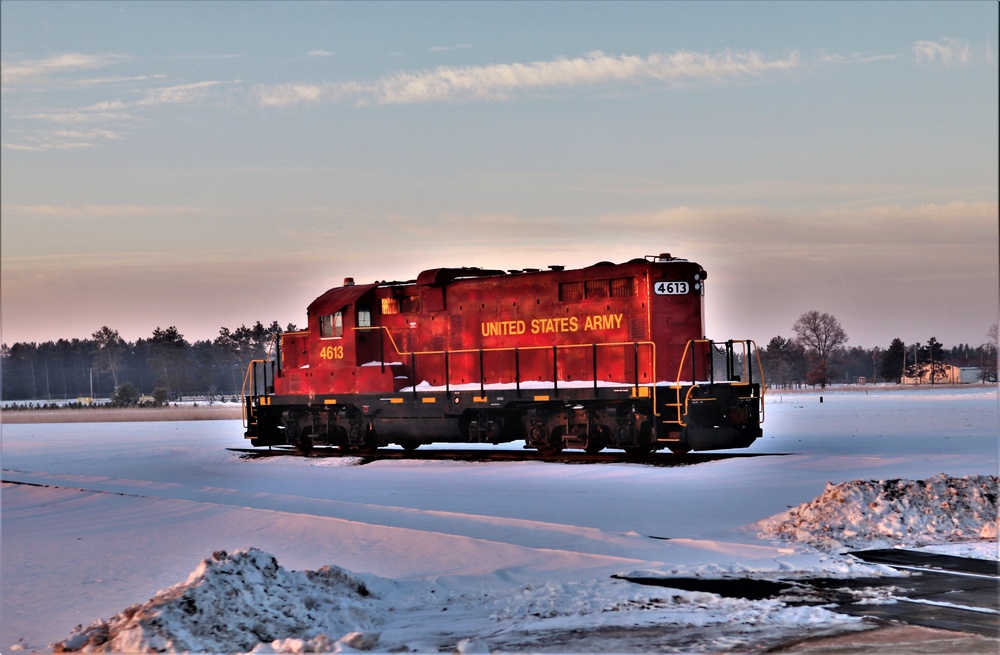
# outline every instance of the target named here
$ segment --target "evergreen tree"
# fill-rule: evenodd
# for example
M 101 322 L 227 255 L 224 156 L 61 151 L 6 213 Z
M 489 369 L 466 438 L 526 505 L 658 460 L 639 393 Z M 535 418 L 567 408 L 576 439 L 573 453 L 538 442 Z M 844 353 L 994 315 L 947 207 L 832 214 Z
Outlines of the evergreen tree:
M 946 366 L 944 362 L 944 351 L 943 346 L 935 337 L 931 337 L 925 346 L 915 345 L 916 354 L 914 363 L 906 367 L 906 376 L 912 378 L 916 378 L 921 384 L 925 381 L 930 384 L 935 384 L 946 377 Z
M 180 397 L 182 392 L 182 381 L 188 372 L 187 366 L 189 357 L 190 345 L 174 325 L 166 329 L 156 328 L 150 340 L 150 354 L 149 365 L 158 377 L 156 381 L 166 387 L 168 398 Z
M 897 384 L 901 382 L 904 367 L 905 353 L 905 345 L 900 338 L 894 338 L 889 347 L 882 355 L 881 363 L 882 375 L 883 380 L 896 382 Z

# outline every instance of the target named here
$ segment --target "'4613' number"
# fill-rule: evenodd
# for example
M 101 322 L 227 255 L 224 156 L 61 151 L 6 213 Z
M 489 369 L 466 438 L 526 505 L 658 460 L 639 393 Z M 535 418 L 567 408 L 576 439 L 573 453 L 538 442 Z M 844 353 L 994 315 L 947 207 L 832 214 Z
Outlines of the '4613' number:
M 325 360 L 344 359 L 344 350 L 343 346 L 327 346 L 320 349 L 320 358 Z
M 661 281 L 654 284 L 654 290 L 657 295 L 678 295 L 687 294 L 689 291 L 689 284 L 685 281 Z

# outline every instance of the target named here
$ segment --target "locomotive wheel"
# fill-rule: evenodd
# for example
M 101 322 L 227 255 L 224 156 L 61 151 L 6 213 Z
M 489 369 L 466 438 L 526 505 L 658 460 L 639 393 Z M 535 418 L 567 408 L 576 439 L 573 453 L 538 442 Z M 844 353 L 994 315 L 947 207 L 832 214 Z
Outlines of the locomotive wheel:
M 303 435 L 296 440 L 294 444 L 296 451 L 303 455 L 309 455 L 313 449 L 313 441 L 311 437 L 307 435 Z
M 589 454 L 597 454 L 606 447 L 607 440 L 601 435 L 593 435 L 593 434 L 588 437 L 585 451 Z
M 655 450 L 652 444 L 652 433 L 649 424 L 645 423 L 640 430 L 636 446 L 622 448 L 628 456 L 635 457 L 642 457 L 647 455 Z
M 562 439 L 563 429 L 560 427 L 553 429 L 549 436 L 546 444 L 537 446 L 537 450 L 541 455 L 550 456 L 560 453 L 563 449 L 563 441 Z
M 407 440 L 400 443 L 401 447 L 407 452 L 412 452 L 418 449 L 421 444 L 420 442 Z
M 540 455 L 549 456 L 556 455 L 562 451 L 562 445 L 561 444 L 557 445 L 548 445 L 536 448 Z
M 347 430 L 342 426 L 338 425 L 336 428 L 336 439 L 330 445 L 336 445 L 339 451 L 345 453 L 352 449 L 349 442 L 349 438 Z

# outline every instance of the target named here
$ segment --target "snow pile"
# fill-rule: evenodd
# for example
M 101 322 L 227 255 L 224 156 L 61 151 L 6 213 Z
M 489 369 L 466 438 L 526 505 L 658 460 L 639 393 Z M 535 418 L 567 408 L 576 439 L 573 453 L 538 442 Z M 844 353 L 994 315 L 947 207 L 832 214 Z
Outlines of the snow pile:
M 317 571 L 287 571 L 269 554 L 253 548 L 227 554 L 221 550 L 204 562 L 182 583 L 89 628 L 78 627 L 69 638 L 53 646 L 54 652 L 245 653 L 249 655 L 360 652 L 439 652 L 552 651 L 550 640 L 566 639 L 580 651 L 579 640 L 590 634 L 616 635 L 611 642 L 627 651 L 645 638 L 642 629 L 656 627 L 669 636 L 672 630 L 692 631 L 696 642 L 710 651 L 738 650 L 761 640 L 780 641 L 807 629 L 855 629 L 861 619 L 839 615 L 821 607 L 790 607 L 780 599 L 750 600 L 707 593 L 638 585 L 610 577 L 581 582 L 545 581 L 533 584 L 447 591 L 438 595 L 422 583 L 394 583 L 371 575 L 362 580 L 338 568 L 324 567 Z M 583 652 L 601 650 L 584 646 Z
M 828 486 L 818 498 L 754 524 L 761 537 L 777 536 L 786 540 L 805 542 L 819 549 L 834 552 L 852 549 L 916 546 L 981 539 L 996 540 L 998 480 L 996 475 L 979 475 L 957 478 L 939 474 L 924 480 L 860 480 Z
M 185 582 L 160 593 L 145 603 L 132 606 L 108 620 L 99 620 L 85 628 L 78 626 L 70 637 L 54 646 L 54 652 L 220 652 L 247 651 L 272 641 L 283 652 L 337 652 L 341 643 L 354 650 L 361 646 L 374 647 L 378 634 L 372 632 L 379 622 L 371 605 L 373 597 L 365 583 L 341 569 L 327 566 L 315 571 L 300 572 L 282 569 L 272 555 L 252 548 L 229 553 L 219 551 L 199 565 Z M 340 643 L 326 635 L 345 635 Z

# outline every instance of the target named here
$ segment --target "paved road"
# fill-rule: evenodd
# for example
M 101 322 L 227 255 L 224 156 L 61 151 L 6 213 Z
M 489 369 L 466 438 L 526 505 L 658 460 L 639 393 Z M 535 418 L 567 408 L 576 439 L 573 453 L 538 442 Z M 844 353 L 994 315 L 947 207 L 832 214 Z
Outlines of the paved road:
M 843 603 L 835 611 L 855 615 L 872 617 L 926 627 L 977 634 L 994 638 L 1000 638 L 1000 562 L 982 560 L 893 549 L 854 552 L 855 556 L 866 561 L 888 565 L 912 573 L 908 578 L 882 579 L 877 578 L 852 580 L 849 586 L 853 588 L 890 586 L 895 588 L 892 595 L 898 602 L 887 604 L 867 604 Z M 844 585 L 844 581 L 812 581 L 821 586 Z
M 910 573 L 908 577 L 842 578 L 781 581 L 746 579 L 709 580 L 698 578 L 654 578 L 622 576 L 635 583 L 715 593 L 726 596 L 753 599 L 780 598 L 788 604 L 833 605 L 833 611 L 873 619 L 883 624 L 883 629 L 870 636 L 846 635 L 818 644 L 805 642 L 778 647 L 779 651 L 838 653 L 865 652 L 874 644 L 895 644 L 896 648 L 879 652 L 922 653 L 1000 653 L 1000 562 L 891 549 L 854 552 L 854 556 L 869 562 L 884 564 Z M 884 602 L 874 603 L 858 600 L 872 597 L 872 590 L 881 590 Z M 915 629 L 899 630 L 906 625 Z M 867 648 L 861 644 L 866 641 L 871 642 Z

